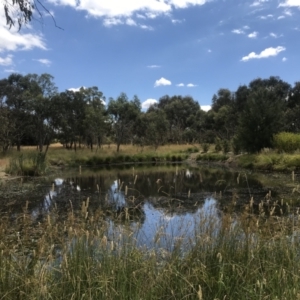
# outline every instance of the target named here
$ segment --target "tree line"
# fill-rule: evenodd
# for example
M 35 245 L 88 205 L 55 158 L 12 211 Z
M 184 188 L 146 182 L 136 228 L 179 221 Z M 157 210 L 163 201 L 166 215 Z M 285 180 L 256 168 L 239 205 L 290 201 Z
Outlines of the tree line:
M 146 145 L 152 145 L 156 149 L 161 145 L 168 143 L 213 143 L 221 140 L 231 144 L 235 152 L 244 151 L 255 152 L 265 147 L 272 147 L 273 135 L 281 131 L 300 132 L 300 82 L 296 82 L 293 86 L 277 77 L 272 76 L 267 79 L 256 78 L 247 85 L 242 85 L 235 91 L 223 88 L 219 89 L 212 99 L 212 107 L 210 111 L 206 112 L 202 110 L 198 102 L 189 96 L 163 96 L 144 113 L 141 108 L 141 103 L 137 95 L 130 100 L 125 93 L 121 93 L 116 99 L 110 97 L 106 106 L 105 97 L 98 87 L 82 88 L 78 91 L 67 90 L 59 93 L 51 74 L 29 74 L 25 75 L 17 74 L 12 74 L 7 78 L 0 80 L 0 145 L 3 152 L 14 146 L 19 150 L 22 145 L 36 145 L 39 152 L 47 152 L 50 143 L 54 141 L 60 141 L 66 148 L 75 150 L 79 147 L 100 148 L 103 144 L 116 143 L 118 152 L 122 144 L 132 143 L 142 147 Z

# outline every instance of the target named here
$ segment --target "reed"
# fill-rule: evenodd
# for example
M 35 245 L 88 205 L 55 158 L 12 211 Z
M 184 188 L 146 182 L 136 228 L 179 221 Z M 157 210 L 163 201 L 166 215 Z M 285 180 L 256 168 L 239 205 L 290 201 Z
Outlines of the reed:
M 138 222 L 133 227 L 129 217 L 112 224 L 105 216 L 105 212 L 100 209 L 92 211 L 89 204 L 90 200 L 84 199 L 76 212 L 71 201 L 66 216 L 61 217 L 55 207 L 42 221 L 37 222 L 27 209 L 28 204 L 24 204 L 23 213 L 13 218 L 1 214 L 0 233 L 0 299 L 243 299 L 300 299 L 300 260 L 299 215 L 291 203 L 284 201 L 280 204 L 272 200 L 272 196 L 270 192 L 258 205 L 257 199 L 250 199 L 243 212 L 235 212 L 235 201 L 231 205 L 231 214 L 223 213 L 219 216 L 215 214 L 202 214 L 190 237 L 185 233 L 190 232 L 188 223 L 182 236 L 173 236 L 163 227 L 158 228 L 151 247 L 141 246 L 136 238 L 142 235 Z M 289 208 L 285 213 L 276 213 L 278 206 Z M 124 212 L 125 216 L 131 213 L 129 209 Z

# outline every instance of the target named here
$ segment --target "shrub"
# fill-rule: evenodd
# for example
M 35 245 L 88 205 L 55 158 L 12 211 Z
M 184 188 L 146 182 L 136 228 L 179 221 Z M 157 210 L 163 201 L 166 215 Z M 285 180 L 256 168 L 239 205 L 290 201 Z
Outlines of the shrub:
M 274 134 L 273 143 L 274 147 L 280 152 L 284 152 L 291 153 L 299 149 L 300 149 L 300 134 L 298 134 L 287 132 L 282 132 L 275 135 Z
M 208 152 L 210 144 L 209 146 L 209 143 L 202 143 L 202 146 L 201 144 L 203 152 L 206 153 Z
M 13 175 L 32 176 L 39 176 L 45 173 L 45 172 L 47 168 L 46 155 L 43 153 L 29 153 L 25 155 L 21 154 L 16 157 L 12 157 L 10 160 L 9 165 L 5 172 L 7 172 Z
M 126 155 L 124 158 L 125 163 L 126 162 L 130 162 L 134 160 L 130 157 L 132 156 Z
M 218 152 L 222 150 L 221 142 L 219 138 L 218 137 L 215 141 L 215 151 Z
M 105 159 L 105 163 L 108 164 L 112 163 L 111 162 L 111 157 L 106 157 Z
M 237 138 L 235 137 L 234 137 L 231 143 L 231 146 L 234 154 L 237 155 L 241 152 L 241 146 Z
M 230 145 L 228 140 L 223 140 L 222 143 L 222 149 L 224 154 L 228 153 L 230 150 Z

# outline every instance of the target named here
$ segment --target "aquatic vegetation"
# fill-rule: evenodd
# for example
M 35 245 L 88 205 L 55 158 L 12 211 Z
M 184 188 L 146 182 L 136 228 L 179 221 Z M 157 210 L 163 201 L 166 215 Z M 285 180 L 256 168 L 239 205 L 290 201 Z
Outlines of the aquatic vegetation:
M 23 153 L 13 156 L 9 159 L 9 163 L 7 167 L 6 168 L 6 172 L 12 175 L 31 176 L 38 176 L 44 174 L 47 168 L 47 165 L 46 156 L 44 153 L 36 152 L 30 152 L 28 153 Z
M 118 180 L 112 188 L 111 193 L 100 194 L 100 186 L 96 187 L 101 205 L 94 207 L 93 199 L 69 198 L 64 203 L 56 202 L 53 192 L 51 209 L 41 218 L 37 218 L 28 208 L 28 202 L 24 203 L 22 213 L 9 215 L 5 213 L 1 214 L 0 231 L 0 299 L 277 299 L 298 299 L 300 295 L 300 242 L 299 209 L 292 200 L 276 201 L 270 191 L 262 197 L 248 195 L 249 199 L 242 207 L 239 202 L 238 194 L 232 193 L 232 200 L 221 208 L 223 193 L 219 191 L 215 196 L 216 201 L 205 202 L 201 208 L 196 209 L 193 222 L 181 222 L 186 214 L 173 216 L 172 211 L 176 208 L 181 209 L 185 201 L 196 201 L 190 192 L 177 199 L 159 177 L 156 181 L 157 187 L 164 196 L 152 200 L 153 205 L 162 203 L 170 213 L 161 214 L 164 218 L 164 223 L 152 213 L 152 225 L 156 230 L 154 236 L 150 237 L 142 230 L 143 216 L 133 208 L 142 206 L 143 199 L 137 199 L 140 194 L 134 188 L 139 179 L 133 168 L 132 173 L 133 182 L 131 187 Z M 57 179 L 52 189 L 59 188 L 63 185 L 63 179 Z M 111 203 L 122 203 L 123 196 L 129 206 L 112 206 Z M 241 173 L 236 180 L 241 183 L 248 177 Z M 63 205 L 65 214 L 59 212 L 59 205 Z M 152 209 L 149 204 L 141 209 Z M 183 172 L 176 169 L 176 174 Z M 220 187 L 223 181 L 220 177 Z

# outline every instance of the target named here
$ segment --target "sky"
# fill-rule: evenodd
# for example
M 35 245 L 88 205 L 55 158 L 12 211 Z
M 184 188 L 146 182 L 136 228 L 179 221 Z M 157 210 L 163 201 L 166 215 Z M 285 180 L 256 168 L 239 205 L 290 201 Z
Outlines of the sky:
M 132 0 L 42 0 L 50 15 L 40 6 L 41 17 L 36 13 L 33 21 L 18 32 L 18 28 L 8 28 L 5 23 L 4 12 L 1 5 L 0 18 L 0 79 L 8 77 L 11 73 L 36 74 L 48 73 L 52 75 L 60 92 L 70 89 L 97 86 L 103 93 L 107 101 L 111 97 L 115 99 L 124 91 L 131 100 L 136 94 L 141 102 L 144 110 L 165 95 L 192 96 L 205 111 L 209 108 L 213 95 L 221 88 L 227 88 L 234 92 L 240 85 L 247 84 L 257 78 L 268 78 L 275 75 L 292 85 L 300 79 L 300 0 Z M 61 29 L 56 27 L 52 18 Z

